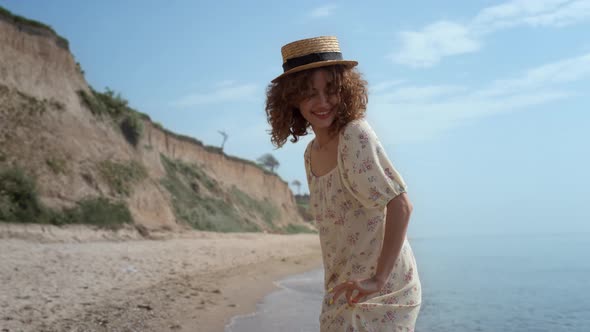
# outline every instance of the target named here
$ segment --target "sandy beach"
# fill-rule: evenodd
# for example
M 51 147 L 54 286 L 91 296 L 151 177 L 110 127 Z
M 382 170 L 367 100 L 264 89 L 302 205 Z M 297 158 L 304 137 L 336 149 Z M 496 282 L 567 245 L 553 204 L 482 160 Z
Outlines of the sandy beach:
M 0 332 L 27 331 L 222 331 L 232 316 L 253 312 L 257 301 L 275 288 L 273 281 L 289 275 L 318 267 L 321 263 L 320 247 L 317 235 L 309 234 L 285 235 L 254 233 L 216 233 L 195 231 L 150 233 L 148 240 L 132 229 L 123 229 L 117 233 L 80 226 L 63 228 L 51 226 L 0 224 Z

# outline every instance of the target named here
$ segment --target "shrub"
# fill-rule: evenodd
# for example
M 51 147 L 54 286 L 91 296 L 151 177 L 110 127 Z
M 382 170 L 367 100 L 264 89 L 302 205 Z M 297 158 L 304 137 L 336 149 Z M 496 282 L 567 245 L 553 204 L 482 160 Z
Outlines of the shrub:
M 42 205 L 38 198 L 34 179 L 26 175 L 21 169 L 11 168 L 0 172 L 0 220 L 12 222 L 51 224 L 60 225 L 76 223 L 89 224 L 111 229 L 116 228 L 125 223 L 132 223 L 133 219 L 127 206 L 121 202 L 114 202 L 102 197 L 85 199 L 77 203 L 75 207 L 59 211 L 50 209 Z
M 21 169 L 15 168 L 0 171 L 0 220 L 20 222 L 32 222 L 44 212 L 37 195 L 35 182 L 33 178 L 27 176 Z
M 97 226 L 103 228 L 112 229 L 116 229 L 127 223 L 133 223 L 132 217 L 127 205 L 123 202 L 115 202 L 103 197 L 97 197 L 93 198 L 87 198 L 79 201 L 75 207 L 59 211 L 43 208 L 43 212 L 38 216 L 34 222 L 46 224 L 62 225 L 71 224 L 88 224 Z
M 77 92 L 80 98 L 84 104 L 95 116 L 99 116 L 104 115 L 108 113 L 106 106 L 98 99 L 97 99 L 95 95 L 94 90 L 92 90 L 92 95 L 83 90 L 78 90 Z
M 106 86 L 104 94 L 93 90 L 95 97 L 106 107 L 108 114 L 115 118 L 119 117 L 126 113 L 134 111 L 128 106 L 128 101 L 122 97 L 122 95 L 107 87 Z
M 131 186 L 147 177 L 147 172 L 143 165 L 135 161 L 130 161 L 126 163 L 122 162 L 117 162 L 109 160 L 105 160 L 98 164 L 98 169 L 101 176 L 115 193 L 129 196 L 133 187 Z
M 143 132 L 143 122 L 136 113 L 129 113 L 121 123 L 120 127 L 124 136 L 131 145 L 137 146 Z
M 129 143 L 134 146 L 137 146 L 143 132 L 143 119 L 150 120 L 148 115 L 138 112 L 130 107 L 127 100 L 122 97 L 120 93 L 117 93 L 107 87 L 103 93 L 91 89 L 91 94 L 79 89 L 78 94 L 81 100 L 95 116 L 109 116 L 114 122 L 119 124 L 119 128 Z
M 122 202 L 115 202 L 103 197 L 98 197 L 96 198 L 88 198 L 78 202 L 76 207 L 72 209 L 66 210 L 62 213 L 66 217 L 62 219 L 67 223 L 75 223 L 90 224 L 105 228 L 115 229 L 124 224 L 134 223 L 132 217 L 127 205 Z

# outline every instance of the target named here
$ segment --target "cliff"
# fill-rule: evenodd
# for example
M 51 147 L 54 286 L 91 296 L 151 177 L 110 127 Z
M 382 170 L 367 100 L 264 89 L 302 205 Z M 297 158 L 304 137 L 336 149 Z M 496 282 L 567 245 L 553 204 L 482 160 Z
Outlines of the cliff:
M 4 189 L 0 185 L 0 219 L 7 221 L 12 218 L 27 222 L 78 223 L 84 214 L 72 213 L 91 206 L 101 211 L 99 205 L 105 202 L 122 206 L 130 212 L 133 223 L 143 229 L 179 229 L 188 227 L 220 231 L 248 230 L 281 232 L 296 229 L 311 229 L 298 213 L 296 203 L 287 183 L 251 162 L 226 155 L 215 148 L 205 146 L 198 140 L 173 133 L 152 122 L 149 117 L 129 108 L 125 100 L 111 91 L 100 93 L 89 87 L 80 68 L 68 48 L 68 42 L 47 26 L 18 17 L 0 8 L 0 171 L 4 171 Z M 17 184 L 31 182 L 40 202 L 21 204 L 17 196 L 8 191 L 6 178 Z M 53 211 L 44 221 L 35 220 L 35 214 L 22 212 L 46 209 Z M 59 214 L 69 211 L 66 217 Z

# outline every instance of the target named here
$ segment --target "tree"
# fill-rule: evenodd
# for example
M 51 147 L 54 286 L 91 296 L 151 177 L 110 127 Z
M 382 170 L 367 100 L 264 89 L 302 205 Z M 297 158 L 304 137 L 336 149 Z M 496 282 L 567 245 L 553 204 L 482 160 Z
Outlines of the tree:
M 275 158 L 272 154 L 268 153 L 263 155 L 257 159 L 258 163 L 264 167 L 268 168 L 273 174 L 276 167 L 277 169 L 280 164 Z
M 292 181 L 292 185 L 298 188 L 297 189 L 298 195 L 300 195 L 301 182 L 297 180 L 293 180 L 295 181 Z
M 224 147 L 224 145 L 228 137 L 227 133 L 223 131 L 218 131 L 223 137 L 223 139 L 221 147 L 221 151 L 223 151 Z

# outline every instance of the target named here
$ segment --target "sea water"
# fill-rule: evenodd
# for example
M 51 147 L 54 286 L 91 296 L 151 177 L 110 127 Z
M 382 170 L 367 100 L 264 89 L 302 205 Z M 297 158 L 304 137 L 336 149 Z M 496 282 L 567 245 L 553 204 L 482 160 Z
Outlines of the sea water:
M 423 294 L 422 305 L 416 328 L 417 332 L 443 331 L 466 332 L 480 331 L 559 332 L 590 332 L 590 233 L 577 234 L 543 235 L 466 236 L 414 239 L 410 240 L 417 260 Z M 236 317 L 226 328 L 226 332 L 246 332 L 279 331 L 284 332 L 319 331 L 319 316 L 321 308 L 323 275 L 322 268 L 294 276 L 278 281 L 279 290 L 265 297 L 258 305 L 257 313 Z

